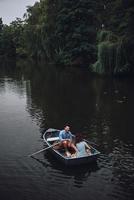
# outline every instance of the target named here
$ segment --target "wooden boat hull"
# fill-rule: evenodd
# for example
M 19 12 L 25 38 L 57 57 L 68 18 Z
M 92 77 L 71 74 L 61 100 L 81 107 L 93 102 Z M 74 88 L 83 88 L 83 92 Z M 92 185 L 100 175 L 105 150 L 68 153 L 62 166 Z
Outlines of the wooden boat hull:
M 48 151 L 52 153 L 55 157 L 58 160 L 64 164 L 68 166 L 79 165 L 89 163 L 96 162 L 97 159 L 100 153 L 99 151 L 94 148 L 90 145 L 91 147 L 94 151 L 94 153 L 93 154 L 81 157 L 73 158 L 69 158 L 64 156 L 56 150 L 55 150 L 52 148 L 51 147 Z M 44 140 L 45 143 L 49 146 L 51 145 L 49 141 L 48 143 L 48 138 L 54 137 L 57 137 L 59 133 L 60 130 L 54 129 L 48 129 L 44 134 L 43 136 Z M 51 134 L 51 137 L 50 136 Z

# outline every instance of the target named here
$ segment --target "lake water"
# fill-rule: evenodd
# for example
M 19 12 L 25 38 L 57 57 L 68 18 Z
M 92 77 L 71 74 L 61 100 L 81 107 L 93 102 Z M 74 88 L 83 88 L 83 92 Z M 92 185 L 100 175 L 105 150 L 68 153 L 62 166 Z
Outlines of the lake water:
M 42 67 L 36 66 L 28 76 L 28 70 L 23 74 L 17 70 L 1 70 L 0 73 L 0 200 L 42 200 L 46 199 L 51 200 L 71 200 L 75 199 L 80 200 L 117 200 L 132 200 L 134 196 L 134 80 L 131 78 L 121 78 L 109 79 L 91 76 L 87 69 L 68 68 L 64 69 L 55 67 L 51 65 Z M 48 127 L 62 129 L 67 122 L 70 126 L 73 133 L 82 132 L 85 138 L 97 144 L 97 148 L 102 152 L 96 164 L 90 164 L 82 166 L 68 168 L 62 165 L 51 155 L 47 152 L 39 153 L 34 159 L 26 156 L 47 146 L 42 142 L 42 134 Z

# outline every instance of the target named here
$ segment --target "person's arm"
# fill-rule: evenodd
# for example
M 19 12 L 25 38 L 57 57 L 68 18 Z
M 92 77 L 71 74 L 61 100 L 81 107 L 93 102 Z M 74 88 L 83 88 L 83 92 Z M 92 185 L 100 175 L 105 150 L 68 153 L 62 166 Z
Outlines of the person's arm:
M 70 136 L 70 138 L 72 141 L 74 137 L 75 139 L 75 134 L 74 136 L 71 132 L 69 132 Z
M 73 142 L 71 145 L 72 147 L 75 151 L 75 153 L 78 153 L 79 152 L 76 146 L 75 144 L 74 146 Z
M 78 153 L 79 152 L 76 146 L 74 145 L 75 152 Z
M 84 142 L 86 147 L 91 150 L 91 147 L 85 142 Z

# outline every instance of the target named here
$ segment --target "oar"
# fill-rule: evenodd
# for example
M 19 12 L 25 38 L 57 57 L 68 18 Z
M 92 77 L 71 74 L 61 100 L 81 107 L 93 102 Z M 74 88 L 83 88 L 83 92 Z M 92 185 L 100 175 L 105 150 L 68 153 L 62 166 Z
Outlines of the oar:
M 32 154 L 28 155 L 28 157 L 30 157 L 37 154 L 49 149 L 61 143 L 59 142 L 57 143 L 52 145 L 46 148 L 40 150 Z

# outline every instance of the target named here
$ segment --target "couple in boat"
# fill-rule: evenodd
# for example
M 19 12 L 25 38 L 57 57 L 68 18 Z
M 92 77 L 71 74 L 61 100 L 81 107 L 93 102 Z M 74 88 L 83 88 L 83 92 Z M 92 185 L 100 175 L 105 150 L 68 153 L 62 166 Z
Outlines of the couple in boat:
M 65 155 L 68 157 L 81 157 L 86 156 L 91 154 L 91 149 L 89 145 L 84 141 L 83 142 L 82 135 L 77 133 L 75 137 L 70 131 L 70 127 L 69 126 L 65 126 L 64 130 L 61 130 L 59 134 L 59 138 L 61 142 L 60 143 L 58 147 L 59 149 L 64 148 L 65 150 Z

